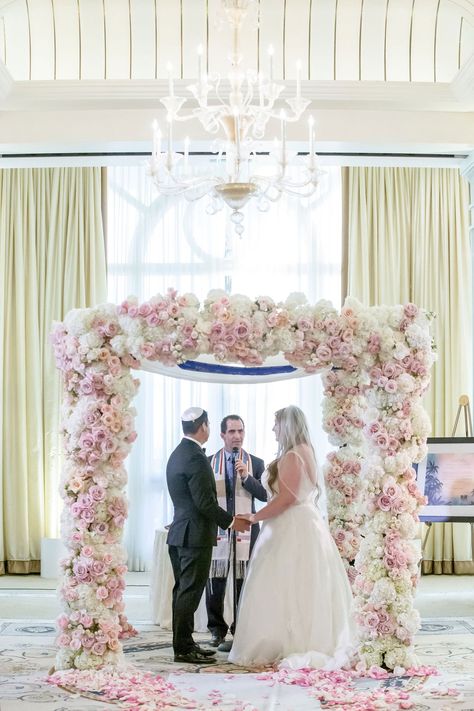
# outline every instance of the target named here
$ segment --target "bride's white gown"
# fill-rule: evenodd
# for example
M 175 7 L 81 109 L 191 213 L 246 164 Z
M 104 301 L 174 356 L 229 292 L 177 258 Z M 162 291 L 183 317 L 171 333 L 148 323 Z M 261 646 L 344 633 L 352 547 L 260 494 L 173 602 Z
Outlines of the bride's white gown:
M 327 526 L 314 502 L 316 492 L 316 466 L 312 478 L 305 470 L 301 478 L 296 502 L 282 513 L 264 521 L 252 554 L 239 603 L 238 621 L 229 661 L 238 665 L 251 666 L 280 662 L 280 666 L 294 668 L 338 668 L 348 663 L 355 636 L 353 623 L 351 618 L 352 596 L 346 573 L 338 551 Z M 266 471 L 261 480 L 266 484 Z

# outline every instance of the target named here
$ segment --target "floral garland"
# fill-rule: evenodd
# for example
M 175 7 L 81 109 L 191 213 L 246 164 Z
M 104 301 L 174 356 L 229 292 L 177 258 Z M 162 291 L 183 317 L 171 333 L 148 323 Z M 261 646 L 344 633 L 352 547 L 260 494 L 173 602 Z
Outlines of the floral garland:
M 133 426 L 135 411 L 130 405 L 139 383 L 129 372 L 146 359 L 172 366 L 208 353 L 220 361 L 252 365 L 264 363 L 265 358 L 283 353 L 288 362 L 308 372 L 323 372 L 325 389 L 324 422 L 331 442 L 341 448 L 329 456 L 325 470 L 328 487 L 330 527 L 350 575 L 354 579 L 354 557 L 359 575 L 355 581 L 360 629 L 362 664 L 410 665 L 400 649 L 409 650 L 417 620 L 412 608 L 416 562 L 410 543 L 421 498 L 416 489 L 410 464 L 423 456 L 428 426 L 419 401 L 428 383 L 432 356 L 428 316 L 410 304 L 404 307 L 365 308 L 351 299 L 339 314 L 327 300 L 312 306 L 299 293 L 278 304 L 265 295 L 254 300 L 240 295 L 229 296 L 221 291 L 211 291 L 201 308 L 194 294 L 179 295 L 173 289 L 140 305 L 131 297 L 118 306 L 108 304 L 91 309 L 73 310 L 52 331 L 57 365 L 64 373 L 65 395 L 63 414 L 66 461 L 61 484 L 64 507 L 61 532 L 70 553 L 63 565 L 64 575 L 60 590 L 65 609 L 59 621 L 57 669 L 90 669 L 122 663 L 121 638 L 135 634 L 123 614 L 125 558 L 120 542 L 128 507 L 124 495 L 126 472 L 123 463 L 136 436 Z M 363 467 L 367 449 L 372 452 L 368 467 Z M 365 537 L 360 546 L 361 529 Z

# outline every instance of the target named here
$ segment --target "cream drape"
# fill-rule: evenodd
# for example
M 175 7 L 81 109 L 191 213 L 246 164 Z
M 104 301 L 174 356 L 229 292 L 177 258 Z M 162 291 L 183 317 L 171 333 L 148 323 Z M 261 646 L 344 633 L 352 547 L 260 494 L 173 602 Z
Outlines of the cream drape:
M 49 336 L 53 320 L 61 320 L 71 308 L 93 305 L 106 300 L 106 271 L 104 241 L 101 213 L 101 185 L 100 168 L 55 168 L 51 169 L 0 169 L 0 288 L 2 295 L 0 311 L 0 331 L 2 338 L 0 349 L 0 423 L 2 434 L 0 445 L 0 572 L 21 573 L 38 572 L 41 537 L 57 537 L 60 503 L 58 488 L 60 461 L 60 380 L 54 365 Z
M 346 235 L 346 293 L 368 305 L 401 303 L 410 301 L 437 314 L 433 331 L 439 358 L 433 369 L 431 387 L 424 404 L 431 418 L 433 436 L 450 436 L 457 411 L 459 395 L 472 393 L 472 279 L 468 221 L 469 213 L 469 186 L 456 169 L 416 168 L 347 168 L 343 170 Z M 425 548 L 424 572 L 439 572 L 474 573 L 472 559 L 471 528 L 469 524 L 433 524 Z

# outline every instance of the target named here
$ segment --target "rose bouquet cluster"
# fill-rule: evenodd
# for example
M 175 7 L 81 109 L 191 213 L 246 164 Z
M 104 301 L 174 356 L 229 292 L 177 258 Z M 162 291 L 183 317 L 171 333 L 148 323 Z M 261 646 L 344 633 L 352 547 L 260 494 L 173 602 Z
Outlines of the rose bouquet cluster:
M 357 361 L 354 355 L 357 351 L 356 337 L 360 327 L 359 315 L 346 304 L 336 320 L 330 319 L 329 327 L 325 329 L 327 346 L 332 352 L 332 369 L 322 374 L 325 398 L 323 402 L 323 426 L 331 443 L 340 447 L 338 451 L 329 454 L 323 469 L 326 485 L 330 529 L 352 583 L 355 577 L 354 560 L 360 545 L 360 532 L 363 519 L 360 510 L 360 499 L 362 488 L 361 474 L 365 453 L 365 440 L 363 432 L 366 403 L 364 394 L 365 386 L 361 370 L 357 368 Z
M 165 365 L 172 366 L 199 355 L 208 351 L 208 336 L 202 328 L 198 300 L 193 294 L 178 295 L 177 290 L 169 289 L 165 295 L 158 294 L 141 305 L 135 297 L 130 297 L 119 305 L 117 312 L 120 332 L 111 342 L 111 346 L 117 355 L 123 358 L 131 355 L 138 363 L 143 359 L 159 361 Z
M 361 483 L 360 476 L 362 467 L 360 453 L 348 446 L 329 454 L 323 469 L 325 477 L 330 530 L 351 580 L 354 578 L 355 569 L 352 565 L 360 546 L 360 532 L 363 518 L 360 512 L 360 499 Z
M 327 368 L 332 356 L 332 350 L 325 346 L 326 334 L 321 330 L 327 325 L 336 324 L 337 313 L 332 305 L 326 301 L 320 301 L 314 306 L 310 305 L 303 294 L 293 293 L 284 302 L 276 303 L 267 296 L 261 296 L 253 300 L 241 295 L 228 296 L 224 291 L 211 291 L 204 303 L 202 328 L 209 334 L 209 352 L 218 360 L 244 363 L 246 365 L 258 365 L 263 363 L 266 358 L 283 353 L 288 362 L 309 372 L 313 372 Z

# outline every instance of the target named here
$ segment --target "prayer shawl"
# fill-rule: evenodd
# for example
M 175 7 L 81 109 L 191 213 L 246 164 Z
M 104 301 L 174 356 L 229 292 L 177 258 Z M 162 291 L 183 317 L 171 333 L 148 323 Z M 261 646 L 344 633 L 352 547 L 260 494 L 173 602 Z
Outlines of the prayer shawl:
M 232 550 L 232 531 L 218 528 L 217 545 L 213 547 L 210 577 L 226 578 L 229 572 Z M 215 476 L 218 504 L 227 511 L 226 483 L 226 454 L 225 449 L 221 449 L 212 456 L 210 462 Z M 244 577 L 250 551 L 251 529 L 247 532 L 236 532 L 236 575 L 238 579 Z M 243 487 L 240 475 L 234 471 L 235 483 L 235 513 L 252 513 L 252 495 Z M 252 461 L 250 455 L 242 449 L 235 455 L 235 459 L 241 459 L 246 464 L 250 477 L 252 474 Z

